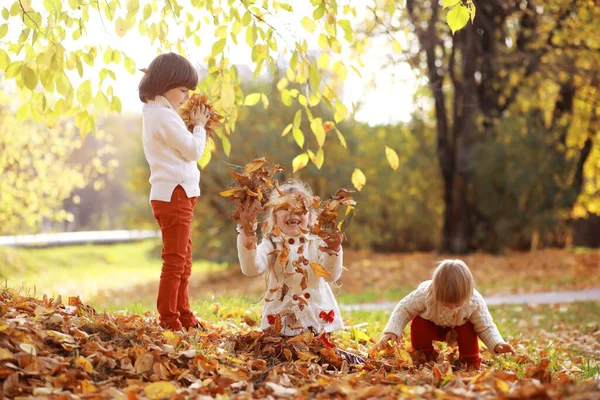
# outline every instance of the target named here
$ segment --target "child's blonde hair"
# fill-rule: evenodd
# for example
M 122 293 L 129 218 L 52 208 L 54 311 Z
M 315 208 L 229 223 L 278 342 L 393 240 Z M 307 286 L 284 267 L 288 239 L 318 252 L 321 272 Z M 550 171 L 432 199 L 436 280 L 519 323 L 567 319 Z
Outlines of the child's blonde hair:
M 267 206 L 267 211 L 265 215 L 266 228 L 263 233 L 267 236 L 271 234 L 273 230 L 275 222 L 274 217 L 274 211 L 278 203 L 288 201 L 284 198 L 290 195 L 297 194 L 307 198 L 312 204 L 313 194 L 311 187 L 305 182 L 291 178 L 278 188 L 283 194 L 282 196 L 277 189 L 273 189 L 270 194 Z M 310 212 L 309 221 L 310 226 L 312 222 L 313 212 Z
M 445 260 L 440 263 L 434 272 L 431 285 L 433 299 L 437 302 L 448 304 L 459 304 L 469 300 L 474 290 L 474 279 L 468 267 L 462 260 L 455 259 L 453 260 Z

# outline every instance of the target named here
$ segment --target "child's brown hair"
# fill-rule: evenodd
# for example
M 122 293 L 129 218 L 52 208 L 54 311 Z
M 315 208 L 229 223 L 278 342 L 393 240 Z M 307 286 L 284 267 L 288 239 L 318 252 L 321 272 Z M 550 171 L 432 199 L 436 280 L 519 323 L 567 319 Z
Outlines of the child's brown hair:
M 470 299 L 474 289 L 474 279 L 468 267 L 462 260 L 455 259 L 453 260 L 445 260 L 440 263 L 434 272 L 431 285 L 432 293 L 434 300 L 441 303 L 450 304 L 461 304 Z
M 156 57 L 150 64 L 147 69 L 142 70 L 145 74 L 139 84 L 139 97 L 142 102 L 153 100 L 156 96 L 161 95 L 174 88 L 181 87 L 185 87 L 191 90 L 195 89 L 198 83 L 198 73 L 190 62 L 184 57 L 178 54 L 170 52 L 162 54 Z

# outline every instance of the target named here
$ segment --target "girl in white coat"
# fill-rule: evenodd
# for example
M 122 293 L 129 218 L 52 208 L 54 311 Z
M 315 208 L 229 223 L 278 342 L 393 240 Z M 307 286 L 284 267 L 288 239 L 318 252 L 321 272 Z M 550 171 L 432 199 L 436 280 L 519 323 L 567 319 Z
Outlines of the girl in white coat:
M 302 182 L 292 181 L 280 186 L 283 196 L 275 189 L 271 195 L 267 207 L 266 221 L 267 228 L 259 245 L 255 246 L 257 239 L 255 235 L 248 237 L 238 225 L 239 235 L 237 241 L 238 255 L 242 272 L 249 277 L 265 273 L 267 285 L 261 325 L 262 330 L 273 326 L 283 336 L 292 336 L 310 330 L 317 334 L 343 329 L 343 324 L 338 305 L 329 284 L 339 279 L 342 271 L 343 250 L 341 246 L 342 238 L 341 233 L 333 233 L 325 240 L 309 233 L 314 217 L 312 212 L 313 196 L 309 186 Z M 258 201 L 243 203 L 240 219 L 241 224 L 257 220 L 256 216 L 261 210 Z

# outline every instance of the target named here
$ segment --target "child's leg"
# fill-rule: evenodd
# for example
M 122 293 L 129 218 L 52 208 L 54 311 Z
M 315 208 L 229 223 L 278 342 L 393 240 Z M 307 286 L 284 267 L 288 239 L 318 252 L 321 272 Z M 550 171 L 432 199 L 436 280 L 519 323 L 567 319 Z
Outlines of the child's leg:
M 480 367 L 481 358 L 479 350 L 478 337 L 475 331 L 472 323 L 469 321 L 462 325 L 454 328 L 457 334 L 457 340 L 459 349 L 460 359 L 463 362 L 468 366 L 473 366 L 476 368 Z
M 153 213 L 161 229 L 163 245 L 162 254 L 163 263 L 161 273 L 157 301 L 157 307 L 160 317 L 161 326 L 174 330 L 180 330 L 182 326 L 179 320 L 180 315 L 177 305 L 180 285 L 185 269 L 187 249 L 191 233 L 191 223 L 193 212 L 193 208 L 182 187 L 178 185 L 174 191 L 170 202 L 152 201 Z
M 414 350 L 422 350 L 428 356 L 434 353 L 432 342 L 434 341 L 444 341 L 446 333 L 449 330 L 438 326 L 432 322 L 416 315 L 411 322 L 411 343 Z
M 184 328 L 188 328 L 195 325 L 199 322 L 194 316 L 190 306 L 188 292 L 188 285 L 191 274 L 192 266 L 192 247 L 191 230 L 190 233 L 186 250 L 186 255 L 184 272 L 181 279 L 178 292 L 177 309 L 180 315 L 179 319 Z M 193 197 L 192 202 L 192 213 L 197 199 Z M 191 229 L 191 223 L 189 228 Z

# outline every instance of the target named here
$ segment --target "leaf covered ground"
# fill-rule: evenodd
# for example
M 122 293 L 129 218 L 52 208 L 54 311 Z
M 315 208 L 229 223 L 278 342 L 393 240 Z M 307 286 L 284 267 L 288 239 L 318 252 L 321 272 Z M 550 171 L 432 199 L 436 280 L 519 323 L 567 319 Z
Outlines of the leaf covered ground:
M 346 321 L 349 330 L 334 333 L 334 341 L 339 348 L 359 354 L 368 359 L 365 365 L 349 365 L 310 333 L 291 338 L 284 338 L 256 330 L 259 308 L 234 304 L 208 304 L 198 312 L 206 329 L 175 333 L 158 328 L 154 314 L 134 314 L 126 312 L 99 313 L 76 297 L 66 299 L 30 298 L 8 288 L 0 292 L 0 383 L 4 395 L 10 398 L 51 395 L 57 398 L 223 398 L 380 398 L 575 399 L 597 399 L 600 392 L 599 370 L 600 348 L 600 305 L 596 303 L 580 303 L 553 307 L 543 306 L 494 309 L 493 313 L 501 330 L 517 350 L 517 355 L 493 358 L 484 352 L 484 365 L 480 371 L 467 371 L 452 368 L 458 352 L 454 346 L 439 346 L 440 356 L 437 362 L 418 366 L 413 361 L 408 343 L 385 352 L 373 346 L 388 314 L 351 314 Z

